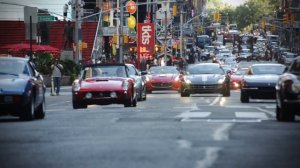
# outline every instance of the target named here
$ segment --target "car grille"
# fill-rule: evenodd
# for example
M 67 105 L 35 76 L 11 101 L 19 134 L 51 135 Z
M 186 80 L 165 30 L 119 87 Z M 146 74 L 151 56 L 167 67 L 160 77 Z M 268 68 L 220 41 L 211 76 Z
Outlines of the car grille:
M 190 84 L 190 89 L 195 90 L 208 90 L 219 89 L 217 88 L 221 85 L 206 85 L 196 84 L 192 84 L 191 86 Z
M 92 94 L 94 98 L 108 97 L 110 97 L 110 93 L 112 92 L 107 91 L 105 92 L 93 92 Z
M 152 83 L 152 86 L 158 88 L 168 88 L 172 86 L 172 83 L 164 83 L 158 82 L 160 83 Z

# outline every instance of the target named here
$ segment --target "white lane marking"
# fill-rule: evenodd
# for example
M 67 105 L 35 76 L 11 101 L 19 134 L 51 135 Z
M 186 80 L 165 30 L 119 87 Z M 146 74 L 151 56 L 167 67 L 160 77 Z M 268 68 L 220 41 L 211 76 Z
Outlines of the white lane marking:
M 257 110 L 261 111 L 270 115 L 273 117 L 277 116 L 276 115 L 274 110 L 273 112 L 260 108 L 261 107 L 256 107 Z
M 196 162 L 196 164 L 195 168 L 208 168 L 212 166 L 217 159 L 218 158 L 218 154 L 221 149 L 222 148 L 214 147 L 209 147 L 205 149 L 205 154 L 203 159 Z
M 213 102 L 209 104 L 211 106 L 217 104 L 220 99 L 220 97 L 216 97 Z
M 219 128 L 214 131 L 213 135 L 213 139 L 216 141 L 224 141 L 230 139 L 228 138 L 230 129 L 234 126 L 233 125 L 232 123 L 224 123 L 226 124 L 222 124 Z
M 205 121 L 213 123 L 254 123 L 261 122 L 261 120 L 259 119 L 208 119 Z
M 177 142 L 180 148 L 189 149 L 192 147 L 192 143 L 190 141 L 182 139 L 178 140 Z
M 265 120 L 269 119 L 268 118 L 266 114 L 262 112 L 235 112 L 235 116 L 238 118 L 255 118 Z
M 181 118 L 185 119 L 196 118 L 204 118 L 209 116 L 210 114 L 211 116 L 211 112 L 185 112 L 180 114 L 174 117 L 177 118 Z

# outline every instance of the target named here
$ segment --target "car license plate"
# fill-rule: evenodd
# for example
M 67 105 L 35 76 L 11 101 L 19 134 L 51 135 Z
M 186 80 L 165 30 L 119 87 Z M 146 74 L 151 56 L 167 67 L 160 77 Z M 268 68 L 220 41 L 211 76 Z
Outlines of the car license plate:
M 4 99 L 5 104 L 6 103 L 10 103 L 13 102 L 13 97 L 11 96 L 5 96 Z

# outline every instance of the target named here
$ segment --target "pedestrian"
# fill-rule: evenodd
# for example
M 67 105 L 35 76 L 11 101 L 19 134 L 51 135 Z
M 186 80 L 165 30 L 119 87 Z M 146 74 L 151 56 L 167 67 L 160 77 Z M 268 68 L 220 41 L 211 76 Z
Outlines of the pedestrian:
M 56 95 L 59 95 L 61 82 L 61 79 L 63 75 L 63 68 L 62 64 L 59 63 L 59 59 L 55 59 L 54 64 L 51 65 L 52 74 L 52 78 L 53 82 L 51 82 L 52 87 L 51 88 L 51 94 L 52 92 L 51 96 L 52 94 L 53 96 L 55 91 Z

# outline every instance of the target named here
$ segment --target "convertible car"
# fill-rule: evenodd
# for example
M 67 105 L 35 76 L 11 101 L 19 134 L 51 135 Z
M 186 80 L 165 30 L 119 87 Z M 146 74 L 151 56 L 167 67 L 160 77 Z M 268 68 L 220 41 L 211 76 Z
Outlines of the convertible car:
M 18 116 L 22 120 L 26 121 L 34 119 L 43 119 L 45 116 L 45 93 L 46 89 L 43 78 L 35 69 L 34 64 L 26 58 L 12 57 L 0 57 L 0 115 L 9 115 Z
M 176 67 L 174 66 L 154 66 L 149 69 L 149 72 L 147 76 L 147 80 L 148 80 L 146 84 L 147 88 L 147 92 L 150 93 L 153 91 L 164 90 L 174 90 L 179 91 L 181 85 L 180 78 L 180 74 Z
M 278 121 L 294 121 L 295 117 L 295 115 L 300 115 L 300 82 L 299 78 L 300 74 L 300 57 L 295 58 L 285 73 L 279 76 L 279 78 L 275 88 L 276 88 L 276 117 Z
M 213 63 L 201 63 L 199 64 L 194 64 L 189 66 L 182 79 L 182 86 L 180 91 L 181 95 L 181 97 L 189 97 L 191 93 L 192 94 L 211 93 L 219 93 L 226 97 L 230 96 L 230 78 L 229 76 L 222 67 L 221 65 Z
M 129 76 L 128 67 L 124 64 L 91 64 L 85 66 L 82 68 L 80 78 L 74 81 L 72 87 L 72 101 L 74 109 L 85 108 L 89 105 L 97 105 L 120 104 L 124 104 L 124 107 L 137 106 L 137 99 L 135 85 L 135 80 Z
M 269 63 L 267 64 L 255 64 L 251 65 L 246 73 L 243 77 L 241 84 L 240 101 L 243 103 L 249 103 L 249 99 L 275 99 L 276 97 L 275 90 L 275 86 L 278 79 L 279 75 L 283 74 L 283 73 L 285 69 L 285 65 L 274 63 Z

